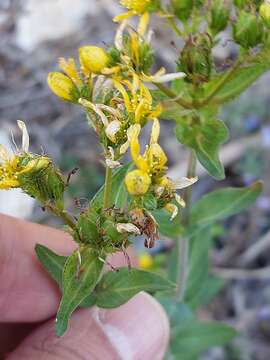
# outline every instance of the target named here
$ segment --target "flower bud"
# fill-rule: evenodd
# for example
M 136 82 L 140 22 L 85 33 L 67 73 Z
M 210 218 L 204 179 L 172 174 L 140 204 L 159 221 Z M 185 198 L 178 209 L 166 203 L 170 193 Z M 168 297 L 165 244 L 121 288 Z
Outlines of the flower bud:
M 95 46 L 84 46 L 79 49 L 79 57 L 82 69 L 85 75 L 88 76 L 90 72 L 97 74 L 99 73 L 108 65 L 109 61 L 109 57 L 106 52 L 102 48 Z
M 139 268 L 145 269 L 148 270 L 146 269 L 150 269 L 152 268 L 154 263 L 153 260 L 152 256 L 146 253 L 141 255 L 140 255 L 138 259 L 139 263 Z
M 62 99 L 68 101 L 73 102 L 77 102 L 77 101 L 79 97 L 79 93 L 76 87 L 70 78 L 60 72 L 51 72 L 48 74 L 47 81 L 49 86 L 53 93 Z
M 267 0 L 263 2 L 260 7 L 259 10 L 260 15 L 265 25 L 269 30 L 270 28 L 270 1 L 267 1 Z
M 233 28 L 233 34 L 235 42 L 244 48 L 248 49 L 256 46 L 262 41 L 263 37 L 263 25 L 260 19 L 255 16 L 254 14 L 243 11 L 241 11 L 237 20 Z
M 229 18 L 229 8 L 227 4 L 222 0 L 214 0 L 211 7 L 210 11 L 210 15 L 208 20 L 209 26 L 213 34 L 215 35 L 221 31 L 223 31 L 227 26 Z
M 178 62 L 178 69 L 186 74 L 185 80 L 191 82 L 195 84 L 199 84 L 203 82 L 207 82 L 210 78 L 212 65 L 212 56 L 211 52 L 212 48 L 212 40 L 208 34 L 200 34 L 198 35 L 189 37 L 185 44 Z
M 145 172 L 137 169 L 132 171 L 127 174 L 125 180 L 125 184 L 129 193 L 132 195 L 141 195 L 145 194 L 148 190 L 151 184 L 151 179 L 149 175 Z
M 174 13 L 179 20 L 183 21 L 187 21 L 189 18 L 192 12 L 194 4 L 193 0 L 171 0 L 171 3 Z

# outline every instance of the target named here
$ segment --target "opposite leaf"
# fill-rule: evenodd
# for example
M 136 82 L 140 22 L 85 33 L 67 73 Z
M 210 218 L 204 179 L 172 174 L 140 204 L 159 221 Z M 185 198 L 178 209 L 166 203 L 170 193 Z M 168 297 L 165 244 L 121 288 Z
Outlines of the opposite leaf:
M 110 271 L 103 276 L 95 291 L 96 301 L 96 305 L 103 308 L 115 308 L 125 303 L 140 291 L 146 291 L 151 292 L 173 290 L 175 286 L 174 284 L 162 277 L 154 273 L 149 272 L 137 269 L 128 270 L 127 268 L 122 268 L 117 271 Z
M 208 194 L 204 196 L 192 207 L 191 212 L 191 225 L 204 226 L 225 218 L 240 212 L 252 204 L 262 192 L 262 182 L 258 181 L 248 187 L 244 188 L 227 188 L 215 191 Z
M 210 119 L 198 124 L 192 124 L 192 126 L 184 119 L 176 126 L 176 135 L 179 142 L 193 149 L 196 153 L 198 159 L 212 177 L 218 180 L 224 179 L 225 175 L 223 166 L 219 159 L 219 155 L 218 154 L 220 145 L 226 141 L 228 137 L 228 129 L 222 121 Z
M 63 294 L 56 320 L 56 332 L 57 336 L 62 336 L 65 332 L 67 328 L 69 319 L 72 313 L 82 302 L 86 298 L 91 294 L 99 279 L 103 267 L 103 263 L 98 258 L 96 254 L 89 248 L 83 248 L 80 253 L 81 263 L 79 259 L 78 252 L 76 251 L 69 257 L 65 265 L 63 273 Z
M 190 360 L 196 358 L 203 352 L 209 348 L 213 346 L 220 346 L 225 344 L 233 339 L 237 334 L 235 330 L 227 325 L 217 322 L 208 322 L 210 323 L 199 322 L 195 320 L 190 322 L 189 325 L 183 328 L 181 327 L 176 331 L 174 333 L 171 340 L 171 351 L 176 359 L 181 359 Z
M 62 284 L 62 275 L 64 266 L 68 258 L 68 257 L 58 255 L 48 248 L 38 243 L 35 247 L 36 255 L 37 253 L 38 258 L 44 267 L 55 281 L 56 281 L 60 288 L 61 288 Z

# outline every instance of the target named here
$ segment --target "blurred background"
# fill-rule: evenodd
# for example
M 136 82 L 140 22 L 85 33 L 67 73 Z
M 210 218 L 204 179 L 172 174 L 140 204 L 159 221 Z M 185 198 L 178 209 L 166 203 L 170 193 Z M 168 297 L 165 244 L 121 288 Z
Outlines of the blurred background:
M 88 201 L 103 182 L 104 170 L 99 146 L 94 133 L 89 128 L 81 110 L 75 106 L 59 101 L 49 90 L 46 82 L 47 72 L 57 69 L 57 59 L 61 56 L 76 56 L 76 48 L 89 43 L 104 47 L 112 41 L 116 25 L 110 19 L 120 11 L 116 0 L 14 0 L 0 0 L 0 143 L 6 145 L 12 152 L 11 132 L 19 144 L 19 135 L 15 120 L 20 119 L 26 122 L 31 136 L 31 152 L 43 151 L 53 157 L 64 173 L 68 174 L 74 167 L 79 167 L 79 171 L 72 179 L 68 192 L 67 205 L 74 211 L 78 199 L 82 205 Z M 226 180 L 218 183 L 205 174 L 202 168 L 198 168 L 200 180 L 195 186 L 194 199 L 209 191 L 226 186 L 245 186 L 257 179 L 264 179 L 264 193 L 253 207 L 217 226 L 213 231 L 213 245 L 210 256 L 212 270 L 224 280 L 224 286 L 213 300 L 199 312 L 199 317 L 206 320 L 211 319 L 226 321 L 236 327 L 242 334 L 231 344 L 223 348 L 212 349 L 201 359 L 218 360 L 270 360 L 270 354 L 270 166 L 270 130 L 269 115 L 270 93 L 269 88 L 270 74 L 266 74 L 239 99 L 225 107 L 220 115 L 230 129 L 231 137 L 222 149 L 221 156 L 226 166 Z M 18 190 L 8 192 L 0 190 L 0 212 L 42 223 L 58 226 L 54 218 L 43 212 L 39 205 Z M 172 136 L 174 127 L 172 123 L 164 121 L 161 142 L 168 154 L 171 177 L 178 177 L 185 174 L 186 152 Z M 154 31 L 154 42 L 158 63 L 171 70 L 177 56 L 173 35 L 169 29 L 154 20 L 152 24 Z M 227 33 L 215 51 L 216 61 L 220 63 L 233 56 L 236 50 L 226 39 Z M 154 264 L 162 261 L 162 250 L 169 241 L 163 238 L 154 250 Z M 138 244 L 138 252 L 142 253 L 142 246 Z

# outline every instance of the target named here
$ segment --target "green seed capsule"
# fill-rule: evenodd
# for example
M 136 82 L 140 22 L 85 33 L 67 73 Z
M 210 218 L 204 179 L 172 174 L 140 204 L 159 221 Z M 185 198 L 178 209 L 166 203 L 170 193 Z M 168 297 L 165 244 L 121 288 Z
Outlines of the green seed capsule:
M 215 35 L 221 31 L 223 31 L 227 26 L 229 18 L 229 8 L 227 4 L 222 0 L 215 0 L 212 4 L 212 6 L 210 10 L 210 15 L 208 20 L 209 26 L 212 31 L 213 34 Z
M 263 25 L 260 19 L 255 16 L 254 14 L 243 11 L 241 11 L 237 20 L 233 28 L 233 34 L 235 42 L 242 46 L 242 47 L 247 49 L 255 46 L 262 42 L 263 36 Z
M 171 0 L 171 3 L 174 13 L 179 20 L 183 21 L 187 21 L 189 18 L 192 12 L 194 5 L 194 1 L 192 0 Z
M 209 81 L 211 75 L 212 61 L 212 52 L 211 54 L 212 46 L 212 41 L 211 37 L 207 34 L 198 34 L 200 35 L 190 37 L 187 41 L 181 53 L 178 63 L 178 67 L 179 71 L 185 72 L 187 76 L 186 76 L 185 80 L 191 82 L 195 84 L 198 84 Z

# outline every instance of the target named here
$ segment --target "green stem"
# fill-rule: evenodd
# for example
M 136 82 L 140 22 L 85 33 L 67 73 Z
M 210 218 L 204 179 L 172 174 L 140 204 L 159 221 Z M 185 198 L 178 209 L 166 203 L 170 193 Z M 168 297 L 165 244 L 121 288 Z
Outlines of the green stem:
M 71 229 L 76 230 L 76 225 L 71 215 L 68 214 L 67 211 L 63 210 L 59 210 L 59 209 L 50 204 L 46 204 L 48 205 L 43 206 L 47 209 L 52 213 L 58 217 L 59 217 L 63 220 L 64 224 L 65 224 L 71 228 Z
M 109 207 L 110 205 L 110 195 L 111 191 L 112 173 L 112 169 L 107 166 L 106 169 L 105 181 L 104 188 L 104 189 L 103 208 L 105 209 Z
M 174 32 L 180 37 L 184 36 L 183 35 L 181 31 L 178 27 L 175 21 L 174 17 L 170 16 L 169 18 L 168 16 L 168 22 Z
M 177 97 L 177 95 L 170 89 L 163 85 L 159 83 L 154 83 L 155 86 L 170 98 L 174 100 L 174 102 L 183 107 L 187 109 L 191 109 L 193 108 L 193 104 L 181 98 Z
M 179 253 L 178 258 L 179 259 L 178 264 L 179 268 L 178 270 L 177 283 L 177 298 L 179 301 L 183 301 L 185 295 L 186 287 L 188 276 L 189 244 L 189 240 L 183 237 L 179 239 L 179 244 L 178 249 Z M 182 225 L 186 228 L 189 224 L 190 207 L 191 203 L 192 189 L 191 185 L 184 190 L 183 198 L 186 204 L 186 206 L 183 212 L 181 219 Z M 195 152 L 191 150 L 188 163 L 187 174 L 188 179 L 195 176 L 196 166 L 196 157 Z
M 241 61 L 239 58 L 235 63 L 221 79 L 216 84 L 207 96 L 207 97 L 197 104 L 198 107 L 202 107 L 208 104 L 212 99 L 215 96 L 216 92 L 220 90 L 231 77 L 238 68 L 241 62 Z

